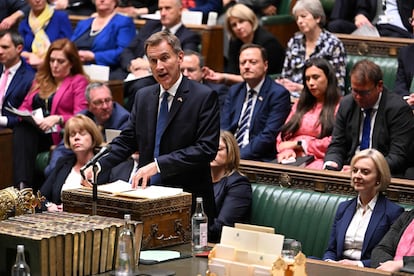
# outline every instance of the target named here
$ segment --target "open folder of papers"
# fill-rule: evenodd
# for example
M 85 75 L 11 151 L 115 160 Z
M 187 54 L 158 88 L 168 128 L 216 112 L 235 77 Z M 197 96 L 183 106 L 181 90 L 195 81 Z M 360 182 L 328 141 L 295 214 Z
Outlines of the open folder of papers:
M 103 192 L 110 193 L 114 195 L 137 198 L 152 199 L 177 195 L 183 193 L 183 189 L 179 188 L 166 187 L 162 186 L 154 186 L 156 185 L 149 186 L 144 189 L 140 187 L 133 189 L 130 183 L 121 180 L 111 183 L 97 186 L 98 191 Z

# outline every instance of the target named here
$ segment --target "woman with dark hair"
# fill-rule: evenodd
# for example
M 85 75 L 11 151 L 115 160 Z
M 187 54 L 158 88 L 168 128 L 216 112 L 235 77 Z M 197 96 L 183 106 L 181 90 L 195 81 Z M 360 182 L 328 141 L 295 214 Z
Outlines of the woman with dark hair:
M 324 254 L 323 259 L 330 262 L 336 262 L 340 264 L 363 267 L 371 267 L 371 253 L 374 248 L 380 241 L 404 210 L 402 207 L 394 203 L 388 199 L 382 194 L 387 188 L 391 180 L 391 173 L 387 162 L 382 154 L 378 151 L 374 149 L 367 149 L 357 153 L 351 160 L 351 185 L 358 194 L 354 199 L 343 202 L 339 204 L 332 227 L 332 229 L 327 249 Z
M 101 146 L 103 142 L 103 137 L 95 122 L 85 115 L 78 114 L 68 120 L 65 126 L 64 135 L 64 141 L 65 147 L 73 151 L 74 155 L 66 156 L 61 157 L 58 161 L 56 167 L 40 189 L 41 195 L 45 196 L 44 209 L 51 211 L 63 211 L 61 197 L 61 193 L 63 190 L 79 188 L 83 185 L 90 186 L 81 176 L 80 170 L 94 155 L 94 150 Z M 98 184 L 106 183 L 109 175 L 109 172 L 103 172 L 98 175 Z
M 252 191 L 251 186 L 247 177 L 241 174 L 239 170 L 240 158 L 240 151 L 236 140 L 231 132 L 225 131 L 220 131 L 220 141 L 217 154 L 214 160 L 210 162 L 216 208 L 216 212 L 214 222 L 209 225 L 209 242 L 218 242 L 220 238 L 223 226 L 233 226 L 237 222 L 249 222 L 250 218 L 252 195 Z
M 310 168 L 322 169 L 324 157 L 324 155 L 330 142 L 336 114 L 341 96 L 334 70 L 331 64 L 327 61 L 321 58 L 315 58 L 306 61 L 303 76 L 303 84 L 304 88 L 298 100 L 294 104 L 290 113 L 277 138 L 276 145 L 278 162 L 306 155 L 313 155 L 315 160 L 306 166 Z
M 62 11 L 58 11 L 54 9 L 49 0 L 27 0 L 31 9 L 29 15 L 19 24 L 19 32 L 24 39 L 24 48 L 22 53 L 22 57 L 25 58 L 27 63 L 34 67 L 38 67 L 42 62 L 51 43 L 60 38 L 70 38 L 72 34 L 72 26 L 67 14 Z
M 34 124 L 24 121 L 20 122 L 14 129 L 13 141 L 14 155 L 14 170 L 15 184 L 18 188 L 22 182 L 24 186 L 32 187 L 34 183 L 34 169 L 36 156 L 38 152 L 49 150 L 52 145 L 57 145 L 61 139 L 60 132 L 66 121 L 75 114 L 87 108 L 87 102 L 85 96 L 85 90 L 88 83 L 88 79 L 83 70 L 76 46 L 72 42 L 67 39 L 59 39 L 51 44 L 46 54 L 44 62 L 41 66 L 36 75 L 31 89 L 25 98 L 19 109 L 23 111 L 28 111 L 39 115 L 33 116 Z

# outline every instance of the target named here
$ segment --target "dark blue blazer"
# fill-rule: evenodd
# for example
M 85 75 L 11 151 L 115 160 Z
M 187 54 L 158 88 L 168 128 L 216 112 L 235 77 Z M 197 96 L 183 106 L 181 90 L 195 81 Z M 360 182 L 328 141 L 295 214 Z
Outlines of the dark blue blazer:
M 54 41 L 61 38 L 66 38 L 70 39 L 72 32 L 72 26 L 70 21 L 66 12 L 60 11 L 55 10 L 53 15 L 46 27 L 45 31 L 49 38 L 50 42 Z M 24 40 L 24 51 L 33 52 L 31 47 L 34 37 L 33 33 L 28 23 L 28 16 L 19 24 L 19 32 L 22 36 Z
M 52 202 L 58 205 L 62 203 L 61 198 L 61 191 L 67 177 L 71 171 L 73 166 L 76 162 L 76 158 L 73 154 L 69 156 L 65 156 L 59 159 L 57 164 L 51 175 L 49 176 L 41 187 L 40 190 L 41 195 L 45 197 L 47 201 Z M 98 174 L 97 184 L 103 184 L 108 183 L 110 171 L 103 171 Z
M 193 208 L 195 204 L 195 197 L 199 196 L 203 197 L 204 206 L 211 222 L 215 213 L 214 195 L 211 181 L 210 162 L 215 158 L 218 148 L 220 127 L 217 94 L 206 86 L 183 77 L 170 107 L 168 120 L 160 141 L 160 154 L 157 159 L 163 186 L 178 187 L 193 194 Z M 141 89 L 136 93 L 128 127 L 116 138 L 111 143 L 112 149 L 110 154 L 101 159 L 100 164 L 103 170 L 108 170 L 126 159 L 134 152 L 139 151 L 139 167 L 142 167 L 154 161 L 154 153 L 156 126 L 158 111 L 160 87 L 158 83 Z
M 394 222 L 404 210 L 402 207 L 390 201 L 384 196 L 381 193 L 378 197 L 377 202 L 375 206 L 366 232 L 364 238 L 361 255 L 361 260 L 365 267 L 370 267 L 371 257 L 371 253 L 374 247 L 378 244 Z M 340 260 L 344 258 L 343 256 L 345 235 L 351 221 L 356 211 L 357 202 L 357 198 L 340 203 L 337 210 L 330 237 L 327 250 L 322 259 Z
M 132 170 L 134 167 L 134 161 L 132 158 L 128 158 L 128 159 L 122 162 L 116 166 L 111 169 L 109 180 L 110 183 L 118 180 L 122 180 L 126 182 L 128 182 L 132 172 Z
M 120 58 L 121 66 L 124 71 L 127 72 L 130 64 L 130 61 L 138 57 L 143 57 L 145 54 L 144 44 L 146 39 L 151 35 L 156 32 L 161 31 L 162 25 L 159 20 L 147 20 L 145 25 L 139 30 L 139 32 L 127 47 L 123 51 Z M 188 49 L 190 50 L 197 51 L 201 41 L 199 35 L 191 30 L 182 25 L 175 34 L 181 42 L 181 48 L 184 50 Z
M 18 117 L 6 110 L 5 109 L 6 106 L 11 106 L 17 108 L 21 105 L 26 95 L 30 89 L 34 78 L 34 72 L 32 68 L 22 59 L 22 64 L 21 64 L 9 85 L 4 98 L 2 109 L 2 115 L 7 116 L 8 120 L 7 127 L 12 129 L 19 121 Z M 0 67 L 0 76 L 3 72 L 3 67 Z
M 274 159 L 276 155 L 276 146 L 275 144 L 276 138 L 289 113 L 291 108 L 289 91 L 282 86 L 274 82 L 270 77 L 266 76 L 265 80 L 262 87 L 257 96 L 257 100 L 253 112 L 250 125 L 249 139 L 249 144 L 241 149 L 241 158 L 262 161 L 269 161 Z M 223 112 L 221 115 L 221 128 L 229 131 L 234 134 L 237 131 L 243 105 L 247 94 L 246 82 L 242 82 L 231 86 L 223 108 Z
M 251 185 L 247 177 L 237 172 L 235 172 L 230 175 L 222 178 L 219 182 L 213 184 L 216 209 L 216 215 L 213 223 L 209 228 L 209 242 L 218 242 L 221 236 L 222 228 L 224 226 L 229 226 L 233 227 L 235 222 L 245 223 L 249 223 L 251 214 L 252 194 L 252 190 Z
M 224 103 L 229 91 L 229 87 L 227 85 L 214 83 L 212 82 L 201 82 L 205 85 L 206 85 L 212 89 L 217 92 L 218 96 L 220 113 L 224 112 L 223 111 Z
M 30 8 L 28 6 L 27 2 L 24 0 L 1 0 L 0 3 L 0 22 L 5 18 L 17 11 L 20 10 L 25 14 L 27 13 Z
M 125 47 L 127 47 L 136 34 L 136 29 L 133 20 L 129 17 L 118 14 L 117 13 L 102 30 L 100 33 L 95 36 L 91 50 L 95 55 L 95 64 L 109 66 L 113 69 L 119 66 L 119 57 Z M 89 32 L 94 18 L 89 18 L 84 20 L 79 21 L 71 38 L 76 44 L 76 40 L 82 36 L 85 32 Z
M 394 92 L 402 96 L 410 95 L 410 92 L 414 92 L 414 91 L 409 91 L 411 83 L 414 77 L 414 58 L 412 53 L 414 52 L 414 45 L 413 44 L 404 47 L 400 49 L 398 56 L 398 67 L 395 84 Z

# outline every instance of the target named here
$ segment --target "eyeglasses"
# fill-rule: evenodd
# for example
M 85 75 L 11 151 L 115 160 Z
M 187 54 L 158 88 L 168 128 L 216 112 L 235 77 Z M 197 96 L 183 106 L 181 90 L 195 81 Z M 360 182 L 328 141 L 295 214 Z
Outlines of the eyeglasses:
M 353 95 L 357 95 L 361 97 L 363 97 L 369 95 L 371 92 L 376 86 L 374 86 L 374 87 L 368 90 L 356 90 L 351 87 L 348 88 L 349 92 L 353 94 Z
M 108 104 L 112 102 L 112 98 L 106 98 L 102 100 L 100 100 L 92 101 L 92 104 L 98 107 L 102 107 L 104 104 Z
M 412 24 L 413 20 L 413 17 L 409 17 L 408 20 L 409 24 Z

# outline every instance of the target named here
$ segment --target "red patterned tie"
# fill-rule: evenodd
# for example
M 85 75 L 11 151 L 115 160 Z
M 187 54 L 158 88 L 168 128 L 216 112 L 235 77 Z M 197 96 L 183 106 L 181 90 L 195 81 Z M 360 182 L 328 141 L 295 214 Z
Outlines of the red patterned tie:
M 397 247 L 396 253 L 394 259 L 395 260 L 402 260 L 403 256 L 414 256 L 414 220 L 411 221 L 411 222 L 405 230 L 401 237 Z

